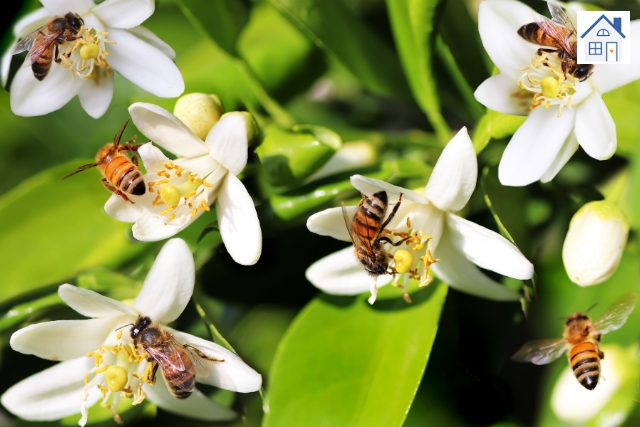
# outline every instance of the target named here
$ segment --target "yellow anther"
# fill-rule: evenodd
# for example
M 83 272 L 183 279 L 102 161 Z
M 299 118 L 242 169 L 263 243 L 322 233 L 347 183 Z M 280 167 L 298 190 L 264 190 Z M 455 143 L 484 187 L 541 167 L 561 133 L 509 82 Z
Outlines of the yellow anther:
M 412 248 L 413 251 L 417 251 L 423 249 L 425 245 L 424 242 L 421 242 L 417 244 Z
M 169 180 L 167 179 L 163 179 L 155 182 L 156 185 L 167 184 L 169 183 Z
M 180 192 L 176 186 L 169 184 L 163 186 L 159 191 L 159 195 L 163 202 L 170 206 L 170 207 L 177 206 L 181 197 Z
M 545 109 L 548 109 L 549 108 L 551 104 L 550 101 L 547 101 L 544 106 Z
M 103 399 L 106 398 L 107 392 L 108 394 L 108 389 L 100 384 L 98 384 L 97 387 L 100 391 L 102 395 Z
M 143 381 L 143 378 L 136 372 L 135 372 L 131 375 L 134 377 L 142 381 Z
M 174 210 L 175 210 L 176 206 L 171 206 L 165 209 L 161 212 L 160 213 L 161 216 L 163 216 L 168 213 Z
M 412 254 L 408 250 L 400 249 L 394 253 L 393 257 L 395 262 L 395 270 L 400 274 L 408 273 L 413 266 L 414 258 Z
M 107 387 L 113 392 L 118 392 L 123 390 L 128 381 L 127 371 L 123 368 L 119 366 L 114 365 L 107 368 L 105 373 L 105 377 L 107 382 Z
M 560 89 L 558 80 L 557 80 L 552 77 L 545 77 L 541 83 L 542 94 L 547 98 L 555 98 L 559 95 Z
M 420 232 L 420 237 L 421 235 L 422 239 L 429 240 L 433 239 L 431 238 L 433 237 L 425 234 L 426 233 Z
M 88 373 L 85 373 L 84 376 L 84 381 L 85 385 L 87 385 L 89 381 Z
M 108 369 L 109 365 L 105 364 L 103 366 L 98 368 L 95 372 L 97 374 L 104 372 Z
M 116 336 L 116 339 L 119 340 L 121 339 L 123 332 L 122 330 L 119 330 Z
M 152 203 L 153 206 L 157 206 L 160 205 L 165 204 L 161 199 L 160 195 L 158 195 L 154 200 Z
M 193 209 L 193 210 L 190 217 L 193 218 L 195 218 L 196 214 L 197 216 L 198 209 L 197 208 Z
M 407 228 L 411 229 L 411 219 L 412 218 L 408 217 L 407 216 L 406 223 Z
M 402 295 L 404 299 L 407 303 L 412 303 L 412 301 L 408 293 L 407 292 L 403 292 Z
M 205 181 L 203 181 L 202 184 L 205 187 L 212 188 L 213 186 L 214 185 Z
M 88 59 L 93 59 L 97 58 L 100 53 L 100 50 L 98 45 L 91 43 L 87 44 L 84 44 L 80 49 L 80 55 L 83 59 L 87 60 Z
M 162 176 L 166 178 L 170 178 L 170 175 L 164 170 L 162 170 L 158 172 L 157 173 L 158 176 Z
M 200 207 L 199 205 L 200 210 L 205 211 L 210 211 L 210 207 L 208 206 L 204 200 L 203 199 L 200 203 Z
M 196 194 L 196 190 L 194 190 L 188 193 L 184 196 L 185 198 L 185 203 L 187 198 L 188 199 L 195 195 Z
M 143 402 L 147 396 L 143 391 L 141 385 L 139 385 L 137 389 L 137 393 L 138 397 L 132 402 L 132 405 L 137 405 Z

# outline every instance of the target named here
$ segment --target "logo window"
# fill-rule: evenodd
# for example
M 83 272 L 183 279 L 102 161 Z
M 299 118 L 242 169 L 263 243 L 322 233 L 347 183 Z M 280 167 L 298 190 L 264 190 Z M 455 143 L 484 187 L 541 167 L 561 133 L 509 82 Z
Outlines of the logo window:
M 589 42 L 589 55 L 602 55 L 602 42 Z
M 610 34 L 608 30 L 606 29 L 601 29 L 597 32 L 597 36 L 610 36 Z

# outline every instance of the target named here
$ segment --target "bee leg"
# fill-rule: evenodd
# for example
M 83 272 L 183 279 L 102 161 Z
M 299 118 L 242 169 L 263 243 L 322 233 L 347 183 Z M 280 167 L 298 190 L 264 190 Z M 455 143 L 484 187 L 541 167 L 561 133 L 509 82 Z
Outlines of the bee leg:
M 134 202 L 129 199 L 124 193 L 119 190 L 109 182 L 106 178 L 102 178 L 101 181 L 104 186 L 111 192 L 117 195 L 122 197 L 125 201 L 130 202 L 133 204 Z
M 386 242 L 392 245 L 393 246 L 398 246 L 403 243 L 410 238 L 412 237 L 410 236 L 408 236 L 394 243 L 390 238 L 386 237 L 381 237 L 377 239 L 377 242 Z
M 603 353 L 600 349 L 599 351 L 599 354 L 598 355 L 601 360 L 604 359 L 604 351 Z
M 136 142 L 137 136 L 138 135 L 134 135 L 131 139 L 126 142 L 120 149 L 122 150 L 131 151 L 138 151 L 138 150 L 142 144 L 136 145 L 137 146 L 131 145 Z
M 153 367 L 147 379 L 149 380 L 149 384 L 153 385 L 155 382 L 156 378 L 156 374 L 159 366 L 157 362 L 153 361 L 153 363 L 152 361 Z
M 134 164 L 137 168 L 139 164 L 138 160 L 138 157 L 134 154 L 131 159 L 133 164 Z
M 385 221 L 381 226 L 379 229 L 384 230 L 391 220 L 393 219 L 401 204 L 402 197 L 402 193 L 400 193 L 398 200 L 393 209 L 386 220 Z
M 57 44 L 56 44 L 54 48 L 54 60 L 56 63 L 60 63 L 61 62 L 61 58 L 59 56 L 59 48 Z
M 188 344 L 184 344 L 183 347 L 194 352 L 197 356 L 201 358 L 209 361 L 220 362 L 224 362 L 224 359 L 219 359 L 208 356 L 202 352 L 202 351 L 195 347 Z
M 537 55 L 540 56 L 544 55 L 542 54 L 545 53 L 553 53 L 557 52 L 557 49 L 541 48 L 540 47 L 537 51 Z

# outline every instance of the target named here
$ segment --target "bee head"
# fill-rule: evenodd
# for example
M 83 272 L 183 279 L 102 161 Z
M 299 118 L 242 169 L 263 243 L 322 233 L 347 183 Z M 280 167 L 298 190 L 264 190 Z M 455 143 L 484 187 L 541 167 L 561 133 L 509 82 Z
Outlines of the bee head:
M 131 338 L 135 340 L 144 329 L 152 323 L 150 318 L 145 316 L 146 317 L 139 316 L 137 321 L 136 322 L 133 326 L 130 333 L 131 337 Z
M 571 75 L 576 78 L 580 81 L 585 81 L 593 72 L 594 65 L 590 64 L 575 64 L 572 68 L 570 72 Z
M 68 12 L 65 16 L 65 18 L 70 26 L 77 31 L 81 29 L 84 24 L 84 22 L 82 18 L 78 15 L 77 14 L 72 12 Z

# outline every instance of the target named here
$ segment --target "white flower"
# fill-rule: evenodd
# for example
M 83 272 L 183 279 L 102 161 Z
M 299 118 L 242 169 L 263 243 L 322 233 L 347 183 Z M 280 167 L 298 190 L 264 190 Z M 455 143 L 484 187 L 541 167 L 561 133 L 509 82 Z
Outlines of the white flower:
M 389 202 L 396 200 L 402 192 L 401 206 L 387 229 L 402 236 L 409 232 L 413 237 L 405 249 L 414 253 L 419 265 L 404 275 L 405 289 L 410 277 L 421 277 L 423 285 L 428 283 L 427 270 L 430 265 L 441 280 L 464 292 L 495 300 L 517 300 L 519 295 L 485 276 L 477 266 L 519 279 L 531 279 L 533 272 L 533 266 L 514 245 L 498 234 L 464 219 L 453 213 L 462 209 L 468 201 L 476 185 L 477 173 L 477 159 L 465 127 L 445 147 L 434 169 L 423 194 L 359 175 L 352 176 L 351 181 L 356 189 L 368 196 L 381 190 L 387 191 Z M 370 302 L 374 301 L 377 288 L 353 254 L 353 247 L 349 246 L 314 263 L 306 272 L 308 280 L 317 287 L 331 294 L 357 294 L 371 288 L 372 294 Z M 308 219 L 307 226 L 310 231 L 345 241 L 350 239 L 340 208 L 333 208 L 315 214 Z M 385 284 L 392 280 L 392 275 L 383 275 L 378 278 Z M 434 264 L 430 258 L 429 248 L 440 261 Z M 347 207 L 348 215 L 354 215 L 358 207 Z M 385 243 L 385 249 L 392 254 L 397 249 Z
M 133 121 L 139 130 L 161 147 L 179 156 L 177 160 L 171 160 L 149 142 L 138 150 L 147 172 L 143 177 L 149 188 L 145 195 L 133 198 L 134 204 L 126 202 L 120 196 L 112 195 L 105 205 L 106 212 L 120 221 L 135 222 L 132 230 L 135 238 L 144 241 L 154 241 L 171 237 L 192 223 L 215 202 L 219 229 L 228 252 L 236 262 L 245 265 L 255 264 L 260 257 L 262 240 L 261 229 L 253 201 L 243 184 L 237 177 L 246 164 L 248 147 L 248 119 L 246 114 L 239 112 L 227 113 L 212 127 L 204 141 L 197 137 L 190 129 L 171 113 L 153 104 L 135 103 L 128 108 Z
M 176 53 L 152 32 L 139 25 L 154 12 L 155 0 L 108 0 L 96 5 L 93 0 L 40 0 L 44 7 L 29 14 L 19 21 L 14 28 L 15 37 L 21 38 L 42 26 L 54 16 L 64 15 L 71 11 L 83 17 L 85 30 L 80 41 L 68 42 L 61 46 L 61 53 L 70 52 L 69 57 L 61 55 L 62 63 L 53 62 L 48 74 L 42 81 L 36 80 L 30 67 L 23 67 L 16 74 L 10 89 L 11 110 L 19 116 L 35 116 L 47 114 L 61 108 L 77 95 L 82 106 L 89 115 L 95 118 L 101 117 L 106 111 L 112 99 L 114 79 L 113 70 L 117 71 L 133 83 L 159 97 L 176 97 L 184 91 L 184 82 L 180 72 L 172 60 Z M 95 43 L 100 47 L 93 52 L 86 50 L 81 54 L 83 43 Z
M 534 68 L 532 62 L 539 47 L 521 38 L 516 32 L 522 25 L 532 22 L 535 15 L 534 11 L 524 4 L 513 0 L 489 0 L 481 3 L 479 13 L 479 30 L 485 49 L 500 72 L 483 82 L 475 92 L 476 99 L 490 109 L 510 115 L 528 115 L 526 120 L 513 136 L 504 153 L 499 166 L 499 179 L 503 185 L 520 186 L 529 184 L 538 180 L 545 182 L 551 181 L 580 145 L 590 157 L 600 160 L 608 159 L 614 154 L 617 142 L 615 124 L 600 95 L 640 78 L 640 50 L 637 45 L 640 35 L 640 21 L 631 21 L 632 58 L 629 65 L 596 65 L 591 77 L 581 83 L 563 77 L 557 55 L 552 53 L 546 55 L 549 60 L 548 66 L 538 61 Z
M 139 315 L 150 317 L 154 321 L 165 324 L 175 320 L 184 310 L 193 292 L 195 273 L 193 257 L 185 242 L 180 239 L 174 239 L 167 242 L 160 252 L 149 273 L 140 292 L 131 306 L 93 292 L 66 284 L 60 286 L 59 295 L 68 305 L 79 313 L 94 319 L 52 321 L 29 326 L 14 333 L 10 341 L 11 348 L 19 352 L 62 362 L 22 381 L 8 389 L 0 399 L 4 407 L 21 418 L 34 421 L 56 420 L 76 413 L 82 413 L 79 425 L 85 425 L 89 408 L 101 399 L 103 406 L 112 408 L 115 420 L 119 419 L 116 413 L 119 401 L 124 398 L 134 398 L 134 405 L 147 398 L 169 412 L 208 421 L 233 419 L 236 414 L 207 397 L 196 389 L 191 396 L 184 400 L 177 399 L 171 395 L 162 374 L 158 372 L 153 387 L 143 380 L 148 364 L 145 358 L 134 356 L 130 328 L 116 329 L 135 322 Z M 215 343 L 165 327 L 179 343 L 192 345 L 211 357 L 225 361 L 215 362 L 200 359 L 208 367 L 209 377 L 196 376 L 197 381 L 237 392 L 253 392 L 261 388 L 261 376 L 241 360 L 237 355 Z M 107 369 L 126 372 L 126 382 L 114 385 L 107 381 Z
M 568 276 L 572 281 L 581 286 L 591 286 L 602 282 L 609 278 L 616 270 L 620 262 L 627 240 L 629 229 L 628 221 L 620 208 L 610 201 L 603 200 L 586 203 L 572 218 L 563 248 L 563 260 Z

